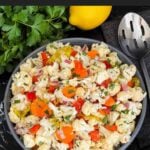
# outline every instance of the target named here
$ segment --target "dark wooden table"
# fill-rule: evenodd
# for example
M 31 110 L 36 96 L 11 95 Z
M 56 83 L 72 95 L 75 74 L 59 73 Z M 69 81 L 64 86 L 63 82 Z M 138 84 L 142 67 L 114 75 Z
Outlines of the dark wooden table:
M 145 12 L 143 13 L 144 10 L 150 11 L 150 7 L 143 6 L 141 7 L 136 7 L 122 6 L 113 7 L 113 8 L 112 12 L 108 20 L 101 26 L 93 30 L 89 31 L 82 31 L 78 29 L 77 29 L 74 31 L 69 32 L 69 37 L 84 37 L 91 38 L 103 41 L 108 43 L 115 47 L 120 48 L 118 44 L 117 37 L 117 30 L 120 19 L 124 14 L 130 11 L 135 12 L 141 13 L 143 15 L 150 18 Z M 131 150 L 150 150 L 150 116 L 149 109 L 148 109 L 146 118 L 142 128 L 140 132 L 137 137 L 128 149 Z M 18 150 L 20 149 L 15 142 L 15 140 L 13 139 L 8 131 L 6 123 L 2 126 L 1 124 L 0 127 L 0 150 L 4 149 L 9 150 Z M 5 88 L 10 75 L 11 74 L 5 73 L 2 75 L 0 75 L 0 100 L 2 100 L 4 95 Z M 150 66 L 149 68 L 149 73 L 150 71 Z M 148 57 L 147 62 L 149 59 Z

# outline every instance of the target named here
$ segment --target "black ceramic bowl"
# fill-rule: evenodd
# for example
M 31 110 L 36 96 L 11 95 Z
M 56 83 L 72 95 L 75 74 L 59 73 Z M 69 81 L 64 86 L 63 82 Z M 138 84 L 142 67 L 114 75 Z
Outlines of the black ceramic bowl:
M 23 149 L 25 149 L 25 147 L 19 136 L 16 133 L 14 129 L 14 127 L 9 118 L 8 114 L 10 107 L 10 102 L 12 95 L 10 88 L 11 86 L 12 80 L 12 76 L 11 76 L 7 85 L 4 98 L 4 110 L 6 118 L 7 123 L 10 130 L 14 138 L 21 147 Z M 120 146 L 118 149 L 121 150 L 125 150 L 133 141 L 137 135 L 140 130 L 141 127 L 143 123 L 145 117 L 147 105 L 147 98 L 144 98 L 143 103 L 142 111 L 139 117 L 137 118 L 136 123 L 136 127 L 134 131 L 131 136 L 132 136 L 129 142 Z M 68 43 L 68 42 L 72 44 L 73 45 L 82 45 L 86 44 L 90 46 L 91 44 L 95 43 L 99 43 L 101 42 L 96 40 L 85 38 L 69 38 L 60 40 L 58 40 L 64 43 Z M 21 62 L 16 68 L 13 72 L 12 75 L 19 71 L 19 66 L 23 63 L 29 58 L 32 57 L 36 57 L 37 53 L 43 50 L 45 50 L 46 46 L 46 45 L 37 49 L 30 54 L 24 59 Z M 122 61 L 123 62 L 129 64 L 133 64 L 133 62 L 125 55 L 122 52 L 115 48 L 109 45 L 108 45 L 111 50 L 117 52 L 119 57 Z M 137 70 L 136 76 L 140 79 L 142 88 L 145 90 L 145 86 L 142 78 L 139 71 Z

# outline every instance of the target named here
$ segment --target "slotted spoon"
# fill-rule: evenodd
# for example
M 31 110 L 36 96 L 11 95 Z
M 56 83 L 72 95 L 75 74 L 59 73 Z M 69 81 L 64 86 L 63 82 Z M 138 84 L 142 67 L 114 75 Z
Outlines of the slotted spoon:
M 148 24 L 141 16 L 136 13 L 130 12 L 131 13 L 127 13 L 122 19 L 119 25 L 118 32 L 118 37 L 119 43 L 121 47 L 124 52 L 125 53 L 132 58 L 138 60 L 139 63 L 143 72 L 147 88 L 149 99 L 150 101 L 150 80 L 149 76 L 144 59 L 150 52 L 150 28 Z

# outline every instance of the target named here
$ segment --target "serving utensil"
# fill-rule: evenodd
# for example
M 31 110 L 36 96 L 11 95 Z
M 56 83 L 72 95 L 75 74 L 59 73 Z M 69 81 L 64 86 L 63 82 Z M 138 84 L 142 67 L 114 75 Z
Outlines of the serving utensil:
M 136 13 L 130 12 L 131 13 L 127 13 L 122 19 L 119 25 L 118 32 L 118 37 L 119 43 L 121 47 L 124 52 L 125 53 L 132 58 L 137 60 L 139 63 L 143 72 L 147 88 L 148 95 L 150 101 L 150 80 L 149 76 L 144 59 L 150 52 L 150 28 L 147 22 L 141 16 Z

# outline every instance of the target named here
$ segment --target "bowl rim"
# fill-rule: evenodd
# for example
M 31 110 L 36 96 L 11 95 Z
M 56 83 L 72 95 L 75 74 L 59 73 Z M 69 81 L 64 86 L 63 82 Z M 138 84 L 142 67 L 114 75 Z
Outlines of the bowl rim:
M 3 101 L 4 103 L 4 111 L 6 119 L 7 124 L 9 129 L 11 132 L 13 137 L 16 141 L 21 147 L 21 148 L 26 149 L 23 143 L 23 141 L 21 141 L 19 137 L 16 133 L 14 128 L 13 127 L 13 123 L 11 123 L 11 122 L 8 115 L 8 108 L 10 108 L 8 105 L 9 100 L 8 99 L 8 93 L 10 92 L 10 88 L 12 81 L 12 76 L 18 71 L 21 64 L 25 62 L 28 58 L 33 57 L 38 53 L 46 48 L 47 44 L 44 45 L 36 49 L 24 58 L 16 67 L 12 73 L 7 84 L 5 92 Z M 125 59 L 125 63 L 130 64 L 134 64 L 133 61 L 129 58 L 122 52 L 116 48 L 102 41 L 97 40 L 88 38 L 76 37 L 72 37 L 74 38 L 66 38 L 59 40 L 54 41 L 57 42 L 69 43 L 73 45 L 80 45 L 80 44 L 84 45 L 84 44 L 89 42 L 90 43 L 99 43 L 103 42 L 104 43 L 113 51 L 117 52 L 117 54 L 122 61 L 122 58 Z M 133 141 L 139 132 L 141 128 L 145 118 L 147 106 L 147 97 L 145 97 L 142 102 L 142 109 L 141 114 L 137 117 L 139 117 L 138 122 L 137 120 L 135 128 L 131 135 L 131 138 L 129 142 L 121 145 L 121 147 L 119 147 L 119 150 L 123 150 L 127 149 L 127 148 Z M 136 75 L 137 75 L 141 82 L 141 85 L 144 91 L 146 91 L 145 85 L 141 75 L 138 69 L 137 70 Z M 77 41 L 77 44 L 73 44 L 71 43 L 76 43 Z M 50 41 L 48 44 L 51 43 Z

